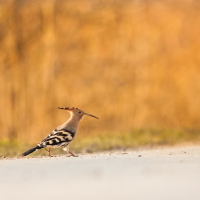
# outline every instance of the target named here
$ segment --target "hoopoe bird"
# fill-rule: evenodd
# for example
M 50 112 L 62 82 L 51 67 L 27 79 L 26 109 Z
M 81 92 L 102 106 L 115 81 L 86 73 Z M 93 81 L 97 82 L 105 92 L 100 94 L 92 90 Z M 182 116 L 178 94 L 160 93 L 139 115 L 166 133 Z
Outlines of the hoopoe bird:
M 76 156 L 71 152 L 69 150 L 69 144 L 74 138 L 77 132 L 79 122 L 85 115 L 99 119 L 99 118 L 93 115 L 86 113 L 83 111 L 77 108 L 73 107 L 59 108 L 58 106 L 58 109 L 62 109 L 66 110 L 70 112 L 70 118 L 63 124 L 59 126 L 55 129 L 43 140 L 39 143 L 33 148 L 23 153 L 22 156 L 26 156 L 40 149 L 45 148 L 46 151 L 48 151 L 48 155 L 51 156 L 50 152 L 51 148 L 63 148 L 63 150 L 68 152 L 70 155 L 71 156 Z

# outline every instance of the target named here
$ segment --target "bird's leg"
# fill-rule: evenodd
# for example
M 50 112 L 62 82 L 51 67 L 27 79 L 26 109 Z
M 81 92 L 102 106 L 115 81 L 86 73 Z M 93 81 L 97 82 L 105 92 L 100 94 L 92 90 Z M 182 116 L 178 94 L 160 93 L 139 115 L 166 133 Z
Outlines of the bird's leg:
M 50 147 L 49 149 L 49 157 L 53 157 L 52 156 L 50 153 Z
M 75 155 L 70 151 L 68 151 L 70 154 L 70 156 L 77 157 L 79 156 Z
M 45 148 L 45 150 L 48 152 L 48 156 L 51 157 L 53 156 L 50 154 L 50 147 L 49 149 Z
M 67 147 L 67 151 L 70 155 L 67 157 L 73 156 L 74 157 L 78 157 L 78 156 L 73 154 L 70 150 L 69 152 L 69 144 Z

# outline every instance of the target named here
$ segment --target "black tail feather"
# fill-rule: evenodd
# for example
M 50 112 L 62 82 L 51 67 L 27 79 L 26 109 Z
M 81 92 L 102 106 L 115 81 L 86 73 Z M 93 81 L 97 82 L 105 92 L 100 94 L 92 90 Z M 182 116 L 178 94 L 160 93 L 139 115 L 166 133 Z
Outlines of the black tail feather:
M 26 156 L 41 148 L 42 147 L 37 146 L 23 153 L 22 156 Z

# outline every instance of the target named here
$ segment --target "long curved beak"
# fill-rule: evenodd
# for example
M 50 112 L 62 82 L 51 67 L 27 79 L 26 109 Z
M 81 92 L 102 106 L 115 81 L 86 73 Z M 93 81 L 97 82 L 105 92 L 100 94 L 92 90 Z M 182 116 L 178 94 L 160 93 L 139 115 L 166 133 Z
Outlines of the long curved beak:
M 85 115 L 89 115 L 87 116 L 93 117 L 97 119 L 99 119 L 99 118 L 91 114 L 85 113 L 83 114 Z

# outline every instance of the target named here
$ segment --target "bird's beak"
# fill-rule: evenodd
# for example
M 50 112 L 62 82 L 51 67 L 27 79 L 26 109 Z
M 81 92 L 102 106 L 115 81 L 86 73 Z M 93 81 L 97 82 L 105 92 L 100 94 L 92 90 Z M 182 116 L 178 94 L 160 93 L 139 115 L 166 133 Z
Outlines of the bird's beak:
M 86 115 L 93 117 L 97 119 L 99 119 L 99 118 L 93 115 L 86 113 L 83 114 Z

